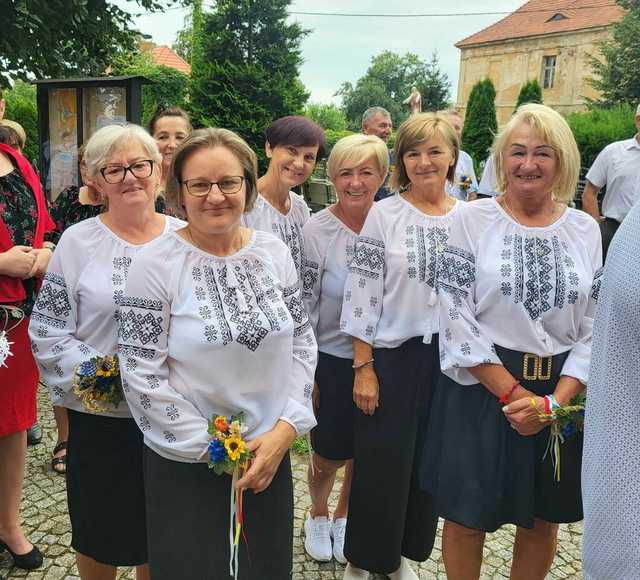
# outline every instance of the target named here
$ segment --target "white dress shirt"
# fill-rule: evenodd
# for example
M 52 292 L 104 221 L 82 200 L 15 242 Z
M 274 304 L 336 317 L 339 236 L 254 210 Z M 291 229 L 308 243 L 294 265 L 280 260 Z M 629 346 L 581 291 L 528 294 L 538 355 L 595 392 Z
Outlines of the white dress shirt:
M 29 329 L 34 355 L 38 364 L 43 382 L 48 386 L 52 404 L 87 413 L 79 397 L 72 392 L 72 381 L 77 366 L 95 356 L 115 355 L 117 351 L 117 307 L 124 293 L 126 279 L 133 260 L 139 251 L 151 243 L 136 245 L 119 238 L 97 216 L 80 222 L 65 230 L 53 254 L 33 311 Z M 118 417 L 131 417 L 127 403 L 123 401 L 116 407 L 103 402 L 107 410 L 103 415 Z M 163 235 L 185 226 L 185 222 L 165 215 L 165 227 Z
M 283 241 L 289 249 L 293 258 L 298 276 L 301 276 L 304 260 L 304 242 L 302 232 L 303 227 L 310 217 L 310 211 L 303 197 L 291 191 L 290 196 L 290 208 L 287 214 L 283 214 L 269 203 L 262 195 L 258 194 L 253 209 L 242 216 L 242 224 L 249 228 L 271 233 Z
M 603 216 L 622 222 L 627 214 L 640 197 L 640 144 L 635 137 L 634 138 L 609 144 L 599 154 L 586 175 L 587 180 L 600 189 L 606 185 L 606 192 L 602 204 L 602 212 Z
M 493 198 L 480 200 L 462 207 L 454 218 L 440 273 L 440 342 L 442 371 L 460 384 L 474 384 L 478 382 L 466 369 L 482 363 L 501 364 L 493 345 L 497 345 L 513 350 L 547 356 L 570 351 L 561 373 L 574 377 L 587 384 L 594 310 L 594 279 L 602 263 L 602 254 L 600 230 L 595 220 L 584 212 L 567 208 L 559 219 L 548 227 L 528 227 L 517 224 Z
M 176 233 L 167 235 L 140 253 L 129 273 L 125 295 L 121 302 L 118 352 L 124 380 L 123 386 L 128 403 L 149 447 L 165 458 L 185 462 L 203 461 L 210 438 L 206 421 L 216 415 L 231 416 L 243 412 L 246 429 L 245 438 L 251 439 L 272 429 L 280 419 L 290 423 L 301 435 L 316 425 L 311 402 L 311 395 L 317 356 L 317 346 L 301 297 L 297 274 L 289 250 L 281 241 L 269 233 L 254 231 L 248 244 L 230 257 L 216 257 L 193 246 Z
M 344 289 L 349 264 L 353 258 L 355 246 L 358 235 L 344 224 L 333 212 L 326 208 L 312 216 L 303 229 L 306 257 L 303 278 L 303 297 L 318 343 L 318 349 L 322 352 L 341 358 L 352 358 L 353 354 L 351 337 L 340 331 L 340 319 L 342 311 Z
M 488 196 L 495 196 L 500 195 L 496 188 L 497 186 L 497 179 L 495 171 L 495 164 L 493 155 L 490 155 L 485 162 L 481 179 L 478 188 L 478 193 Z
M 393 196 L 373 204 L 357 242 L 354 256 L 350 263 L 345 289 L 340 328 L 347 334 L 360 339 L 375 347 L 394 348 L 414 337 L 424 337 L 425 342 L 430 343 L 432 334 L 439 332 L 437 279 L 442 266 L 442 257 L 447 241 L 452 218 L 463 204 L 456 200 L 455 206 L 444 216 L 426 215 L 396 192 Z

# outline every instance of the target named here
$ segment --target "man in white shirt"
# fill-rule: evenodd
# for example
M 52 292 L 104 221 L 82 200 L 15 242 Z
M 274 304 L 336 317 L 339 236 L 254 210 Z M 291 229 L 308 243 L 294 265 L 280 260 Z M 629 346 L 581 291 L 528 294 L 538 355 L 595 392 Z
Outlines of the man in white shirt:
M 633 206 L 640 198 L 640 105 L 637 106 L 635 118 L 635 123 L 638 131 L 633 138 L 612 143 L 606 146 L 597 157 L 586 176 L 587 181 L 582 198 L 583 209 L 600 222 L 603 241 L 603 255 L 606 256 L 609 245 L 617 229 Z M 602 204 L 602 214 L 598 207 L 597 195 L 600 189 L 606 185 L 606 191 Z
M 464 151 L 460 150 L 455 172 L 454 184 L 450 184 L 447 180 L 445 187 L 448 194 L 463 201 L 470 201 L 476 199 L 476 194 L 478 186 L 474 168 L 473 161 L 470 155 Z M 453 109 L 444 111 L 440 111 L 439 114 L 446 117 L 453 126 L 460 142 L 463 128 L 463 119 L 459 112 Z
M 369 135 L 374 135 L 378 137 L 388 144 L 389 139 L 393 129 L 392 120 L 389 112 L 382 107 L 375 106 L 369 108 L 363 113 L 362 122 L 362 133 Z M 374 200 L 379 201 L 392 194 L 387 184 L 392 171 L 393 156 L 389 151 L 389 171 L 385 181 L 376 193 Z
M 495 172 L 495 164 L 493 155 L 490 155 L 485 161 L 481 179 L 478 188 L 477 197 L 494 197 L 498 195 L 497 189 L 497 178 Z

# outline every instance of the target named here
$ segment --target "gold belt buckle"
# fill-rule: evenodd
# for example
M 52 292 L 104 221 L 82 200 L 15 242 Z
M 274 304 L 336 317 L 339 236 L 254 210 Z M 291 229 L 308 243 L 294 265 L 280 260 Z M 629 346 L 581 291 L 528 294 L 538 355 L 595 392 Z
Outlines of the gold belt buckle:
M 538 355 L 530 353 L 525 353 L 523 359 L 523 379 L 531 381 L 540 380 L 545 381 L 551 379 L 552 371 L 552 356 L 542 357 Z

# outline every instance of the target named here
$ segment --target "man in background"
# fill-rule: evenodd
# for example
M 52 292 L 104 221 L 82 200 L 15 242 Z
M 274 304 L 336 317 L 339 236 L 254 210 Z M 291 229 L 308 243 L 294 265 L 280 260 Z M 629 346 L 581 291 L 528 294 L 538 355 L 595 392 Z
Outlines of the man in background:
M 391 134 L 393 126 L 390 114 L 384 107 L 375 106 L 369 108 L 363 113 L 362 122 L 362 133 L 369 135 L 374 135 L 381 138 L 387 145 Z M 388 187 L 388 181 L 392 171 L 393 157 L 391 152 L 389 152 L 389 172 L 387 177 L 375 196 L 375 201 L 379 201 L 387 197 L 392 193 Z
M 456 166 L 453 185 L 447 180 L 445 189 L 448 194 L 463 201 L 470 201 L 476 199 L 476 193 L 478 189 L 478 185 L 476 177 L 472 157 L 460 148 L 458 161 Z M 453 109 L 438 112 L 438 114 L 445 117 L 453 126 L 457 134 L 459 143 L 461 143 L 461 139 L 463 127 L 463 121 L 462 117 L 458 111 Z
M 610 243 L 619 226 L 631 209 L 640 198 L 640 105 L 638 105 L 635 116 L 636 134 L 630 139 L 614 142 L 606 146 L 599 154 L 586 175 L 587 182 L 583 194 L 582 201 L 583 209 L 600 223 L 603 246 L 603 257 L 605 257 Z M 606 186 L 606 191 L 602 204 L 602 214 L 599 210 L 597 198 L 599 191 Z

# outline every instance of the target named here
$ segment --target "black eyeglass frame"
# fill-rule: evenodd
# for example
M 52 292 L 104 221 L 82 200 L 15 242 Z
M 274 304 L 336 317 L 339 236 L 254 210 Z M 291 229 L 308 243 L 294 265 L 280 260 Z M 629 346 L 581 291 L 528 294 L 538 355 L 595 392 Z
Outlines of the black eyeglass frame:
M 145 159 L 144 160 L 140 160 L 128 166 L 120 165 L 108 165 L 99 170 L 100 173 L 105 181 L 110 184 L 117 184 L 125 181 L 127 172 L 130 172 L 136 179 L 146 179 L 152 175 L 155 163 L 152 159 Z M 110 168 L 118 168 L 122 170 L 122 177 L 115 181 L 110 181 L 111 178 L 107 178 L 105 172 Z M 148 168 L 148 173 L 144 175 L 137 175 L 134 171 L 133 167 L 144 163 Z

